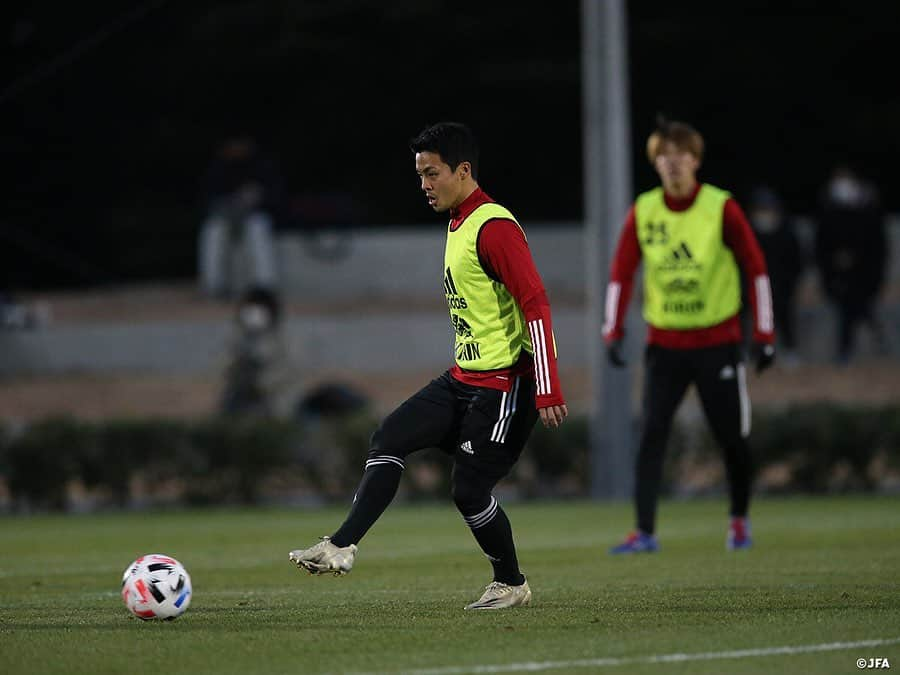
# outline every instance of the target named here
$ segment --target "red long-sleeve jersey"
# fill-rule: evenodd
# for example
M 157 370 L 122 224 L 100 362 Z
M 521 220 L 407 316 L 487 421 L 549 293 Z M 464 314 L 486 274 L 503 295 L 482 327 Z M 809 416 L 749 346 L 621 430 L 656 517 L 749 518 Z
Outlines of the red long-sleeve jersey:
M 488 276 L 504 284 L 523 312 L 534 349 L 534 358 L 523 352 L 517 363 L 510 368 L 487 371 L 469 371 L 454 365 L 450 373 L 455 379 L 468 384 L 509 392 L 514 378 L 518 376 L 534 377 L 536 388 L 536 408 L 565 404 L 558 376 L 557 360 L 549 301 L 541 278 L 536 268 L 523 231 L 510 219 L 493 219 L 483 225 L 478 237 L 477 250 L 482 267 Z M 494 201 L 479 187 L 451 213 L 450 230 L 456 229 L 480 205 Z
M 764 257 L 743 211 L 732 197 L 725 202 L 723 217 L 723 241 L 732 251 L 750 286 L 748 293 L 753 314 L 753 341 L 770 344 L 774 342 L 771 289 Z M 607 288 L 603 335 L 607 343 L 623 338 L 624 330 L 623 324 L 633 287 L 633 278 L 642 256 L 636 228 L 635 209 L 633 204 L 628 212 L 612 263 L 609 284 Z M 682 330 L 664 329 L 648 324 L 647 342 L 671 349 L 692 349 L 741 342 L 740 316 L 736 314 L 720 323 L 709 327 Z M 664 198 L 668 208 L 674 211 L 682 211 L 691 207 L 700 189 L 699 183 L 689 198 L 677 199 L 665 193 Z

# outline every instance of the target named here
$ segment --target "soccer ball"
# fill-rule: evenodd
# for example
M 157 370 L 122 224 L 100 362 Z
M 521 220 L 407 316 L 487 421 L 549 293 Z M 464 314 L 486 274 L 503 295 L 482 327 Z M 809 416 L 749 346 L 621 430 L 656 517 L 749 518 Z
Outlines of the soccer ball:
M 191 579 L 183 565 L 171 557 L 159 554 L 148 554 L 138 558 L 125 569 L 122 581 L 121 596 L 127 608 L 136 616 L 144 620 L 159 619 L 172 620 L 181 615 L 189 607 L 192 591 Z

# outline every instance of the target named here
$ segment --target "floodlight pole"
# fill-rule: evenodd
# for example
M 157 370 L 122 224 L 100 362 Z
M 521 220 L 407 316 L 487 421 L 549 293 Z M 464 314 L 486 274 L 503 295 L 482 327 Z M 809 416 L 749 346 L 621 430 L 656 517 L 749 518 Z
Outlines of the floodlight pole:
M 601 332 L 604 310 L 606 282 L 621 223 L 627 211 L 631 196 L 630 135 L 626 21 L 625 0 L 581 0 L 582 45 L 583 157 L 588 349 L 592 393 L 590 416 L 590 493 L 593 498 L 624 499 L 632 494 L 633 474 L 631 428 L 631 379 L 627 369 L 613 369 L 606 361 Z M 626 348 L 626 353 L 633 358 L 633 351 Z

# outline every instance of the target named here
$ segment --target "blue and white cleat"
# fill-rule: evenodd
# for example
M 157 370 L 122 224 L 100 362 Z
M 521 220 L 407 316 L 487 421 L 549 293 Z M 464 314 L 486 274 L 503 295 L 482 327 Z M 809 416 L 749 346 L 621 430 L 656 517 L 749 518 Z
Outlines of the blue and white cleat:
M 622 543 L 609 549 L 609 553 L 615 555 L 621 554 L 644 553 L 652 553 L 660 550 L 655 535 L 647 534 L 639 530 L 635 530 L 628 535 Z
M 739 550 L 751 548 L 752 542 L 751 529 L 749 519 L 745 517 L 733 517 L 730 522 L 727 535 L 726 546 L 728 550 Z

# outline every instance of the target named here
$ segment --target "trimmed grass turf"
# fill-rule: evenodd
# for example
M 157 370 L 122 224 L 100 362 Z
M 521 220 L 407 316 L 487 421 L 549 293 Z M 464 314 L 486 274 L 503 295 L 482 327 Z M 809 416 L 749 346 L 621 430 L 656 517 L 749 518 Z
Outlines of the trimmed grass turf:
M 396 672 L 400 670 L 710 652 L 900 637 L 900 504 L 896 498 L 869 498 L 758 499 L 754 507 L 754 550 L 734 553 L 725 552 L 725 504 L 720 499 L 661 504 L 660 554 L 618 558 L 604 552 L 624 535 L 631 522 L 630 506 L 580 502 L 506 504 L 518 540 L 521 562 L 534 592 L 534 605 L 517 611 L 471 613 L 461 611 L 490 579 L 490 569 L 452 505 L 393 506 L 362 543 L 354 572 L 345 578 L 307 576 L 288 563 L 287 552 L 335 529 L 345 509 L 217 510 L 0 519 L 0 673 L 299 673 Z M 143 622 L 129 617 L 117 594 L 122 571 L 137 554 L 163 552 L 179 558 L 192 574 L 195 594 L 189 611 L 175 622 Z M 893 668 L 900 667 L 900 643 L 880 647 L 723 660 L 560 669 L 553 672 L 704 673 L 849 673 L 859 657 L 888 657 Z

